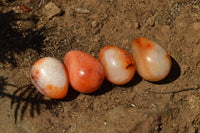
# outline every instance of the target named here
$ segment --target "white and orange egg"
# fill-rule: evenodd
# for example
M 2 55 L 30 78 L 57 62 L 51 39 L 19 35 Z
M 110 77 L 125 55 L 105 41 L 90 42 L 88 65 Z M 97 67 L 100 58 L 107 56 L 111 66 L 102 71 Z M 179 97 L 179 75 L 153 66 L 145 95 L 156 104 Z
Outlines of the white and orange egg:
M 68 75 L 66 69 L 62 63 L 57 59 L 52 57 L 45 57 L 40 59 L 32 66 L 30 74 L 30 77 L 33 84 L 42 94 L 54 99 L 59 99 L 63 98 L 67 95 L 69 84 L 69 80 Z
M 132 51 L 133 57 L 136 63 L 136 69 L 139 75 L 146 80 L 151 81 L 159 81 L 163 79 L 169 74 L 171 67 L 171 59 L 167 51 L 158 44 L 146 38 L 137 38 L 132 44 L 131 49 L 132 47 Z

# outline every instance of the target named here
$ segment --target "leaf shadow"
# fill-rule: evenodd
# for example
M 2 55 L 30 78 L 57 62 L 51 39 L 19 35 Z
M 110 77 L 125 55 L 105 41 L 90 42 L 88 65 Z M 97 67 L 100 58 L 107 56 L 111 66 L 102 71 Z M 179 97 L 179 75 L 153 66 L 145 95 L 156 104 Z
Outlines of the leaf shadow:
M 25 18 L 20 17 L 24 15 L 22 14 L 24 13 L 18 14 L 13 11 L 10 11 L 6 13 L 3 13 L 0 11 L 0 57 L 1 57 L 0 62 L 3 63 L 10 63 L 12 66 L 17 67 L 16 55 L 19 55 L 26 50 L 30 48 L 35 50 L 39 53 L 42 52 L 42 47 L 44 47 L 43 43 L 44 37 L 41 33 L 44 29 L 38 30 L 28 28 L 24 30 L 20 30 L 17 28 L 17 22 L 20 21 L 30 21 L 34 23 L 35 24 L 39 21 L 36 16 L 30 15 L 26 15 L 29 17 Z
M 0 78 L 0 88 L 1 86 L 0 93 L 0 98 L 7 97 L 10 99 L 11 99 L 11 109 L 15 110 L 14 111 L 14 116 L 15 122 L 16 124 L 18 119 L 23 120 L 24 117 L 26 112 L 29 113 L 30 117 L 34 118 L 35 115 L 39 115 L 41 114 L 41 110 L 45 108 L 45 109 L 50 111 L 54 108 L 59 105 L 61 101 L 65 102 L 66 101 L 70 101 L 74 99 L 78 96 L 78 93 L 71 91 L 70 90 L 68 95 L 71 95 L 71 97 L 66 98 L 58 100 L 52 99 L 48 99 L 40 93 L 38 92 L 34 86 L 30 84 L 19 88 L 16 86 L 7 82 L 7 78 L 1 77 Z M 8 93 L 6 88 L 10 86 L 18 88 L 12 93 Z M 27 112 L 28 111 L 30 112 Z

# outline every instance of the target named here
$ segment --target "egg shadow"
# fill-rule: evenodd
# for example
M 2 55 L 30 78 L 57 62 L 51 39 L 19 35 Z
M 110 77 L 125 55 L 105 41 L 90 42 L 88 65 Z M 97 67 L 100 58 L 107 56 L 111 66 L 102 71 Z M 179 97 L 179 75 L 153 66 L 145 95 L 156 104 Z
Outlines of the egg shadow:
M 98 90 L 94 92 L 89 94 L 90 95 L 96 96 L 101 95 L 107 93 L 112 90 L 114 90 L 112 89 L 116 86 L 115 85 L 111 83 L 106 79 L 105 79 L 102 85 Z
M 58 99 L 57 101 L 60 101 L 67 102 L 71 101 L 75 99 L 79 96 L 80 92 L 79 92 L 75 90 L 70 86 L 69 87 L 68 92 L 66 96 L 62 99 Z
M 151 83 L 160 85 L 165 84 L 167 84 L 173 82 L 179 78 L 181 73 L 181 69 L 179 65 L 174 58 L 170 56 L 172 64 L 170 72 L 167 77 L 160 81 L 156 82 L 151 82 Z
M 120 87 L 127 88 L 135 86 L 140 83 L 143 79 L 141 78 L 137 72 L 136 71 L 134 77 L 131 79 L 132 80 L 127 83 L 128 84 L 120 85 Z
M 132 87 L 136 85 L 142 81 L 142 79 L 136 72 L 134 76 L 127 84 L 123 85 L 117 85 L 110 82 L 106 79 L 104 81 L 101 87 L 96 91 L 88 95 L 96 95 L 94 96 L 102 95 L 109 92 L 110 91 L 112 91 L 114 87 L 115 88 L 117 86 L 123 87 L 124 88 L 128 88 Z

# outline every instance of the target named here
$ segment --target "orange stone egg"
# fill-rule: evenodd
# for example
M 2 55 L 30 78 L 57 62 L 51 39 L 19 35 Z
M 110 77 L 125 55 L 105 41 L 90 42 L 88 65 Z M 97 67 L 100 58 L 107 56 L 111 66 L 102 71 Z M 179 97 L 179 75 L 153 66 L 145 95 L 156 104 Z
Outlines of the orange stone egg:
M 42 94 L 54 99 L 59 99 L 63 98 L 67 95 L 69 83 L 68 75 L 65 67 L 64 66 L 58 59 L 50 57 L 46 57 L 38 60 L 32 67 L 30 73 L 30 77 L 33 84 Z
M 136 66 L 135 62 L 133 58 L 129 53 L 122 49 L 114 46 L 105 46 L 100 50 L 99 59 L 102 64 L 104 68 L 106 78 L 112 83 L 116 84 L 121 85 L 128 83 L 133 77 L 135 73 L 135 70 Z
M 66 67 L 69 74 L 70 84 L 76 91 L 83 93 L 91 93 L 97 90 L 102 84 L 104 80 L 104 72 L 103 67 L 99 61 L 97 59 L 90 55 L 86 53 L 76 50 L 72 50 L 65 55 L 64 59 L 64 63 Z
M 139 75 L 146 80 L 151 81 L 159 81 L 163 79 L 169 74 L 171 67 L 171 59 L 167 51 L 158 44 L 148 39 L 144 38 L 137 38 L 132 44 L 132 50 L 133 58 L 135 59 L 136 63 L 136 69 Z

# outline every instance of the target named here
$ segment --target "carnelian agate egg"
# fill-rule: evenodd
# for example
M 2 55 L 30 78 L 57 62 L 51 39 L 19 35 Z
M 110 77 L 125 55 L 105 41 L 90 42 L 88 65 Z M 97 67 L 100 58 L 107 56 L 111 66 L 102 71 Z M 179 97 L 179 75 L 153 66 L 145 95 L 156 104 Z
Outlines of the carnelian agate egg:
M 136 63 L 136 69 L 139 75 L 146 80 L 151 81 L 159 81 L 163 79 L 167 76 L 170 71 L 171 67 L 171 61 L 170 57 L 166 51 L 158 44 L 148 39 L 144 38 L 137 38 L 132 44 L 132 50 L 133 58 L 135 59 Z
M 97 59 L 90 55 L 86 53 L 76 50 L 72 50 L 65 55 L 64 59 L 64 63 L 66 67 L 69 74 L 70 84 L 76 91 L 83 93 L 91 93 L 97 90 L 102 84 L 104 80 L 104 72 L 103 67 L 99 61 Z
M 54 99 L 60 99 L 66 96 L 68 91 L 69 82 L 68 75 L 66 69 L 62 63 L 58 60 L 55 58 L 50 57 L 46 57 L 40 59 L 33 65 L 30 73 L 30 77 L 33 84 L 42 94 Z
M 114 46 L 105 46 L 100 50 L 99 59 L 102 64 L 104 68 L 106 78 L 112 83 L 120 85 L 128 83 L 133 77 L 135 73 L 135 62 L 133 59 L 133 58 L 129 53 L 122 49 Z

